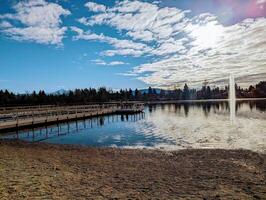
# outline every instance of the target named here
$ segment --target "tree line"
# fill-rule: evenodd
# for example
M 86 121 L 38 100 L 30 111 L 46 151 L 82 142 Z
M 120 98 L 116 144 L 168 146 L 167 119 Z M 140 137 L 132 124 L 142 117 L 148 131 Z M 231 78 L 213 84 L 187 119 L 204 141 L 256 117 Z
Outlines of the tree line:
M 186 83 L 183 88 L 184 89 L 167 90 L 151 88 L 151 87 L 145 90 L 131 89 L 127 89 L 118 91 L 114 91 L 110 89 L 103 87 L 97 89 L 93 88 L 78 89 L 67 91 L 61 94 L 54 93 L 50 94 L 46 93 L 42 90 L 38 92 L 34 91 L 32 93 L 20 94 L 16 94 L 7 90 L 0 90 L 0 106 L 7 106 L 30 105 L 62 105 L 81 104 L 105 102 L 120 101 L 151 101 L 174 100 L 185 100 L 208 99 L 223 99 L 228 98 L 228 93 L 229 87 L 227 86 L 224 88 L 205 86 L 198 90 L 189 88 L 189 87 Z M 236 93 L 237 98 L 266 98 L 266 82 L 262 81 L 254 86 L 249 86 L 251 87 L 245 89 L 235 85 Z

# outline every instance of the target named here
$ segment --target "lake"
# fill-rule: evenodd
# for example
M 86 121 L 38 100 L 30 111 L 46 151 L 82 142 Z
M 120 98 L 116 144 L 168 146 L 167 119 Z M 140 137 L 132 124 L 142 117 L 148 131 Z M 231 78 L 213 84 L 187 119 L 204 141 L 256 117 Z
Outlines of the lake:
M 144 148 L 171 150 L 195 148 L 247 149 L 259 152 L 266 152 L 266 100 L 256 100 L 250 101 L 246 100 L 236 102 L 236 112 L 234 120 L 230 119 L 230 109 L 227 101 L 215 101 L 201 102 L 197 101 L 173 103 L 169 104 L 158 104 L 150 105 L 145 107 L 145 113 L 130 115 L 111 115 L 55 125 L 16 132 L 8 133 L 1 136 L 3 138 L 18 138 L 22 140 L 34 142 L 38 141 L 43 142 L 59 144 L 74 144 L 98 147 Z

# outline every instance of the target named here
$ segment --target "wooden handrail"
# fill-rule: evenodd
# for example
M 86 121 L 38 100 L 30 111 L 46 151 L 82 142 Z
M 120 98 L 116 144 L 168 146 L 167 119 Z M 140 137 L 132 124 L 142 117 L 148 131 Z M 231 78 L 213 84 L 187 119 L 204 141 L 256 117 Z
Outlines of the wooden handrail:
M 130 103 L 132 104 L 127 103 L 123 104 L 102 104 L 86 105 L 64 106 L 40 106 L 20 107 L 16 107 L 5 109 L 0 110 L 0 130 L 4 123 L 15 123 L 17 126 L 24 121 L 30 121 L 33 125 L 37 121 L 44 118 L 46 122 L 51 119 L 51 121 L 54 117 L 57 121 L 60 118 L 73 118 L 73 114 L 76 117 L 98 115 L 96 114 L 112 113 L 118 111 L 140 111 L 144 109 L 144 104 L 136 103 Z

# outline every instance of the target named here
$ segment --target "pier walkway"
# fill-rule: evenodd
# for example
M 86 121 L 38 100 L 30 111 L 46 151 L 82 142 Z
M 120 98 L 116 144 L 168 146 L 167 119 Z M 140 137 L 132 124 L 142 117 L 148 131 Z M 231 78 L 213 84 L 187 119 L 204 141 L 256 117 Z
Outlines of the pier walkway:
M 112 104 L 98 104 L 88 105 L 66 106 L 35 106 L 13 107 L 0 107 L 0 132 L 4 132 L 14 130 L 25 128 L 51 124 L 67 121 L 79 119 L 92 117 L 101 115 L 114 114 L 128 114 L 142 112 L 144 109 L 144 104 L 138 103 L 116 103 Z

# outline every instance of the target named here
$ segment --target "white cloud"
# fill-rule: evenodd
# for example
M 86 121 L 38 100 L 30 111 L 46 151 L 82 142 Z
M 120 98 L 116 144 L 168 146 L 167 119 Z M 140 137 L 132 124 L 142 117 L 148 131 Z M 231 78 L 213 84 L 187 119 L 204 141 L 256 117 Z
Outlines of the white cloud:
M 106 6 L 92 2 L 88 2 L 85 4 L 85 8 L 86 6 L 90 11 L 97 12 L 104 12 L 106 10 Z
M 110 66 L 121 65 L 128 65 L 128 63 L 125 63 L 121 61 L 113 61 L 109 63 Z
M 14 28 L 16 27 L 10 28 L 9 28 L 3 31 L 6 35 L 10 36 L 11 38 L 16 40 L 21 41 L 27 40 L 28 41 L 32 41 L 43 44 L 52 44 L 61 45 L 62 39 L 67 28 L 66 27 L 60 28 L 37 27 L 32 26 L 34 27 L 18 28 Z
M 133 39 L 137 40 L 150 41 L 155 40 L 169 39 L 173 34 L 177 34 L 181 27 L 175 26 L 176 24 L 181 22 L 184 18 L 187 11 L 182 11 L 176 8 L 159 8 L 158 5 L 145 2 L 124 0 L 126 1 L 117 2 L 116 7 L 106 9 L 106 12 L 104 13 L 97 14 L 87 19 L 83 18 L 83 23 L 86 25 L 94 25 L 96 24 L 100 25 L 104 24 L 109 25 L 118 29 L 119 30 L 124 30 L 129 31 L 129 35 L 133 37 Z
M 101 34 L 99 35 L 94 33 L 88 32 L 86 32 L 79 28 L 75 27 L 71 27 L 71 30 L 77 33 L 77 35 L 73 39 L 78 40 L 82 39 L 83 40 L 98 41 L 107 43 L 111 45 L 116 49 L 114 50 L 109 50 L 105 52 L 102 53 L 105 55 L 111 56 L 118 55 L 127 55 L 138 56 L 146 54 L 152 51 L 152 48 L 148 47 L 146 44 L 134 42 L 130 40 L 121 40 Z
M 128 56 L 128 55 L 137 57 L 145 55 L 162 55 L 160 56 L 176 53 L 181 53 L 186 50 L 183 44 L 186 40 L 175 40 L 177 41 L 170 39 L 165 41 L 165 43 L 160 44 L 155 48 L 154 46 L 150 46 L 144 43 L 132 41 L 133 40 L 123 40 L 103 35 L 103 34 L 98 35 L 98 34 L 83 31 L 82 29 L 75 27 L 71 27 L 71 30 L 77 33 L 77 34 L 78 35 L 74 36 L 74 40 L 80 40 L 80 39 L 84 40 L 97 41 L 104 42 L 109 44 L 116 49 L 112 50 L 109 50 L 102 52 L 102 55 L 111 56 L 119 55 Z
M 3 28 L 3 29 L 6 28 L 10 28 L 13 26 L 7 21 L 3 21 L 1 22 L 0 23 L 0 29 Z
M 167 56 L 169 54 L 178 53 L 182 53 L 184 50 L 183 42 L 179 41 L 174 41 L 175 36 L 179 34 L 180 30 L 185 26 L 185 13 L 188 11 L 182 11 L 176 8 L 160 8 L 155 3 L 151 3 L 136 1 L 127 1 L 116 2 L 115 6 L 111 8 L 106 8 L 104 13 L 96 14 L 89 18 L 83 17 L 77 20 L 83 24 L 88 26 L 99 25 L 107 25 L 115 28 L 119 31 L 125 31 L 126 35 L 132 39 L 131 43 L 140 44 L 142 41 L 142 47 L 145 43 L 153 45 L 145 46 L 145 48 L 137 49 L 129 47 L 120 48 L 116 47 L 116 49 L 103 52 L 103 55 L 111 56 L 118 55 L 130 55 L 134 56 L 151 55 Z
M 266 72 L 266 18 L 260 18 L 255 20 L 251 19 L 246 20 L 241 23 L 226 27 L 217 24 L 216 27 L 209 30 L 208 25 L 203 27 L 210 31 L 209 33 L 209 39 L 199 35 L 195 40 L 191 42 L 192 47 L 184 54 L 173 56 L 167 59 L 162 59 L 156 62 L 144 64 L 134 68 L 133 72 L 139 76 L 138 78 L 148 84 L 158 86 L 166 86 L 180 85 L 181 83 L 188 82 L 194 86 L 199 86 L 206 80 L 213 84 L 225 84 L 228 80 L 229 74 L 232 73 L 238 78 L 239 83 L 246 86 L 258 81 L 258 76 L 261 80 L 262 76 L 266 78 L 265 74 Z M 222 36 L 216 34 L 217 38 L 212 38 L 213 37 L 211 30 L 215 31 L 216 29 L 222 29 Z M 199 29 L 195 27 L 190 33 L 199 31 Z M 210 42 L 215 39 L 214 43 Z M 202 41 L 197 41 L 199 39 Z
M 109 66 L 125 65 L 127 65 L 130 63 L 126 63 L 121 61 L 117 61 L 105 62 L 104 60 L 100 59 L 95 59 L 97 60 L 93 60 L 91 61 L 98 65 Z
M 61 45 L 67 27 L 61 27 L 62 22 L 60 17 L 70 15 L 70 11 L 63 8 L 59 5 L 55 3 L 49 3 L 43 0 L 30 0 L 26 1 L 22 1 L 16 4 L 13 8 L 15 11 L 14 15 L 9 13 L 0 15 L 0 20 L 3 19 L 8 20 L 11 26 L 7 27 L 2 27 L 1 32 L 5 34 L 11 38 L 21 41 L 27 40 L 28 41 L 32 41 L 43 44 L 52 44 Z M 21 25 L 17 25 L 19 22 Z
M 151 61 L 135 67 L 131 72 L 125 73 L 123 75 L 135 76 L 149 85 L 160 87 L 166 87 L 176 85 L 182 85 L 187 82 L 194 86 L 199 86 L 207 79 L 209 83 L 218 84 L 227 83 L 227 78 L 231 72 L 238 77 L 239 83 L 250 84 L 258 81 L 257 78 L 265 77 L 266 71 L 266 18 L 247 19 L 234 25 L 226 26 L 220 23 L 214 15 L 207 13 L 203 13 L 194 17 L 188 17 L 187 12 L 176 8 L 164 7 L 160 7 L 156 4 L 146 2 L 125 0 L 116 2 L 115 6 L 109 8 L 105 8 L 104 12 L 95 14 L 88 18 L 83 17 L 78 21 L 90 28 L 95 25 L 106 25 L 115 29 L 126 40 L 113 38 L 101 34 L 99 35 L 81 30 L 76 30 L 77 34 L 76 39 L 83 39 L 104 42 L 109 44 L 115 49 L 110 49 L 102 52 L 102 55 L 109 56 L 121 55 L 126 56 L 144 56 Z M 264 3 L 264 0 L 259 0 L 258 4 Z

